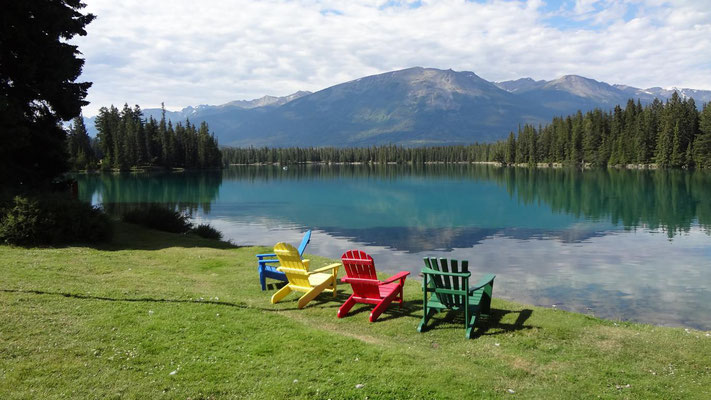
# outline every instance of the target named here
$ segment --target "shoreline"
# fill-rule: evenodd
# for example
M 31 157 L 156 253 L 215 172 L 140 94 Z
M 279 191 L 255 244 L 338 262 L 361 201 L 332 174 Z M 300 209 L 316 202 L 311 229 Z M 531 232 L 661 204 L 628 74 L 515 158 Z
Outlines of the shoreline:
M 580 165 L 573 165 L 565 163 L 538 163 L 532 166 L 527 163 L 519 163 L 509 164 L 493 161 L 474 161 L 470 162 L 464 161 L 453 162 L 435 161 L 430 161 L 421 163 L 407 162 L 389 162 L 383 163 L 375 161 L 371 162 L 343 162 L 307 161 L 298 163 L 282 164 L 278 162 L 270 163 L 231 163 L 227 166 L 281 166 L 279 167 L 318 165 L 321 166 L 340 165 L 405 165 L 409 166 L 418 165 L 489 165 L 501 167 L 540 168 L 551 168 L 556 169 L 561 168 L 582 169 L 580 170 L 603 169 L 654 170 L 661 169 L 656 163 L 648 164 L 626 164 L 610 165 L 603 167 L 599 167 L 589 163 L 584 163 Z M 676 169 L 680 170 L 684 170 L 687 168 L 667 168 L 672 170 Z

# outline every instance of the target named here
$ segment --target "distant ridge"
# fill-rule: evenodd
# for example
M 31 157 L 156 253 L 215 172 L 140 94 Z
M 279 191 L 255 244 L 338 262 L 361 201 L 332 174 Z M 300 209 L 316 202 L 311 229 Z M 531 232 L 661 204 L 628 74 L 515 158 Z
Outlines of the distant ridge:
M 245 109 L 248 109 L 260 107 L 275 107 L 280 106 L 288 102 L 310 94 L 312 93 L 308 91 L 299 91 L 288 96 L 278 97 L 266 95 L 258 99 L 250 100 L 238 100 L 226 103 L 221 107 L 226 107 L 233 106 Z
M 166 117 L 176 122 L 189 118 L 192 123 L 206 121 L 222 145 L 245 146 L 365 146 L 391 144 L 410 146 L 459 144 L 494 141 L 505 137 L 522 123 L 547 124 L 554 116 L 567 115 L 597 107 L 607 110 L 618 104 L 623 105 L 631 98 L 646 104 L 657 98 L 665 102 L 676 90 L 683 98 L 693 97 L 698 106 L 711 100 L 711 90 L 650 88 L 642 89 L 620 84 L 613 85 L 576 75 L 568 75 L 549 81 L 528 78 L 499 82 L 490 82 L 471 72 L 414 67 L 406 69 L 364 77 L 313 92 L 300 91 L 283 97 L 267 96 L 252 100 L 238 100 L 216 106 L 206 105 L 185 108 L 176 112 L 166 112 Z M 145 117 L 161 118 L 161 109 L 144 109 Z M 95 133 L 92 118 L 86 120 L 88 129 Z

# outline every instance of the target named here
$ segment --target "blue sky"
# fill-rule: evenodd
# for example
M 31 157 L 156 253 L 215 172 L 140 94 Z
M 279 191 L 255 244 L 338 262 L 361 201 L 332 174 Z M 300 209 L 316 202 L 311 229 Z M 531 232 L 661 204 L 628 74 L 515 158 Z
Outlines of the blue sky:
M 87 61 L 82 78 L 93 82 L 84 114 L 92 115 L 102 106 L 127 103 L 156 108 L 163 101 L 170 110 L 198 104 L 220 104 L 234 100 L 293 93 L 298 90 L 317 90 L 360 77 L 413 66 L 472 71 L 485 79 L 497 81 L 527 77 L 550 80 L 566 74 L 576 74 L 613 84 L 618 83 L 646 88 L 654 86 L 711 89 L 711 0 L 554 0 L 505 1 L 431 0 L 244 0 L 202 0 L 199 4 L 185 0 L 163 1 L 124 0 L 120 4 L 107 0 L 86 0 L 88 10 L 98 17 L 88 28 L 88 36 L 74 40 Z

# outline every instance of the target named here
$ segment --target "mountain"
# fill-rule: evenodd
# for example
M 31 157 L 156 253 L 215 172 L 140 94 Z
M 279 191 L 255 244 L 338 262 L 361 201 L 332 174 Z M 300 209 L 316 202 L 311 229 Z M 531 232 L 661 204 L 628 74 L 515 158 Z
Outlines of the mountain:
M 544 86 L 547 82 L 543 80 L 536 81 L 529 77 L 530 78 L 522 78 L 515 80 L 499 82 L 493 83 L 498 87 L 509 92 L 515 93 L 519 93 L 535 89 Z
M 520 95 L 527 100 L 540 102 L 545 108 L 558 111 L 558 115 L 566 115 L 574 113 L 578 110 L 586 110 L 597 107 L 605 109 L 610 109 L 617 105 L 624 106 L 629 99 L 638 99 L 644 104 L 651 103 L 656 98 L 662 101 L 667 101 L 675 91 L 683 98 L 694 98 L 699 108 L 703 103 L 711 101 L 711 91 L 681 88 L 663 89 L 658 87 L 642 89 L 626 85 L 618 84 L 613 85 L 576 75 L 567 75 L 551 81 L 535 81 L 529 77 L 510 81 L 496 82 L 497 86 L 512 93 Z
M 222 133 L 221 142 L 241 146 L 253 145 L 348 146 L 364 146 L 394 143 L 408 146 L 465 143 L 494 140 L 500 138 L 500 133 L 509 129 L 511 115 L 524 116 L 529 120 L 544 122 L 536 116 L 542 113 L 536 104 L 522 103 L 516 96 L 479 77 L 471 72 L 459 72 L 416 67 L 362 78 L 328 88 L 290 102 L 270 112 L 268 117 L 251 121 L 247 128 Z
M 220 107 L 227 107 L 234 106 L 239 108 L 248 109 L 263 107 L 277 107 L 304 96 L 311 94 L 309 91 L 299 91 L 290 95 L 281 97 L 277 97 L 266 95 L 261 98 L 247 101 L 243 100 L 238 100 L 227 103 Z
M 678 88 L 674 87 L 670 89 L 664 89 L 660 87 L 654 87 L 645 89 L 641 89 L 624 85 L 613 85 L 624 92 L 629 96 L 642 99 L 643 103 L 646 99 L 650 103 L 654 98 L 665 99 L 663 100 L 670 98 L 675 91 L 684 99 L 693 98 L 697 106 L 700 106 L 705 103 L 711 102 L 711 91 L 707 90 L 701 90 L 685 88 Z
M 188 118 L 192 120 L 197 119 L 202 120 L 209 116 L 219 114 L 230 113 L 247 115 L 249 112 L 243 110 L 254 110 L 259 112 L 263 112 L 269 109 L 278 107 L 301 97 L 311 94 L 311 92 L 305 91 L 299 91 L 290 95 L 281 97 L 267 96 L 252 100 L 239 100 L 230 102 L 220 105 L 200 105 L 196 107 L 188 106 L 179 111 L 174 112 L 166 111 L 166 118 L 175 121 L 183 121 Z M 145 118 L 152 117 L 158 120 L 161 118 L 162 110 L 157 107 L 152 109 L 144 109 L 143 111 Z
M 222 145 L 243 146 L 363 146 L 390 144 L 409 146 L 459 144 L 494 141 L 505 137 L 522 123 L 546 124 L 555 116 L 563 116 L 597 107 L 607 110 L 618 104 L 624 106 L 630 97 L 647 104 L 657 98 L 665 102 L 676 90 L 682 97 L 693 97 L 698 107 L 711 100 L 711 91 L 688 89 L 637 88 L 619 84 L 613 85 L 576 75 L 568 75 L 549 81 L 528 78 L 492 83 L 471 72 L 415 67 L 361 78 L 323 89 L 314 93 L 301 91 L 284 97 L 267 96 L 252 100 L 239 100 L 220 105 L 202 105 L 166 113 L 166 117 L 175 123 L 189 118 L 192 123 L 206 121 Z M 161 109 L 144 109 L 144 116 L 160 119 Z M 87 125 L 91 135 L 95 130 L 92 119 L 87 119 Z
M 624 105 L 630 97 L 640 97 L 622 89 L 606 83 L 576 75 L 567 75 L 551 81 L 534 81 L 528 78 L 512 81 L 498 82 L 497 86 L 516 94 L 529 101 L 536 101 L 547 109 L 556 111 L 557 115 L 566 115 L 574 113 L 578 110 L 586 110 L 598 107 L 605 109 L 611 108 L 618 104 Z M 648 103 L 654 99 L 645 96 L 643 100 Z

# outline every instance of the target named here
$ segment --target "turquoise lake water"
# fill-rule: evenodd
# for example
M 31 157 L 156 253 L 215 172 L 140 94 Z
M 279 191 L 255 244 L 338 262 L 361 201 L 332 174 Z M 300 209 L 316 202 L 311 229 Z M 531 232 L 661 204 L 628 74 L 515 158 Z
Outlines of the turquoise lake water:
M 362 249 L 373 255 L 378 270 L 394 272 L 402 269 L 418 273 L 425 255 L 468 260 L 474 277 L 489 272 L 497 274 L 493 295 L 530 304 L 569 310 L 607 318 L 711 330 L 711 173 L 700 171 L 647 171 L 502 168 L 488 165 L 350 166 L 292 166 L 285 170 L 275 166 L 235 166 L 222 171 L 167 173 L 141 173 L 78 175 L 81 197 L 117 214 L 150 203 L 163 203 L 191 213 L 197 222 L 209 222 L 237 245 L 270 245 L 283 240 L 297 245 L 306 229 L 314 230 L 307 252 L 337 259 L 346 249 Z

